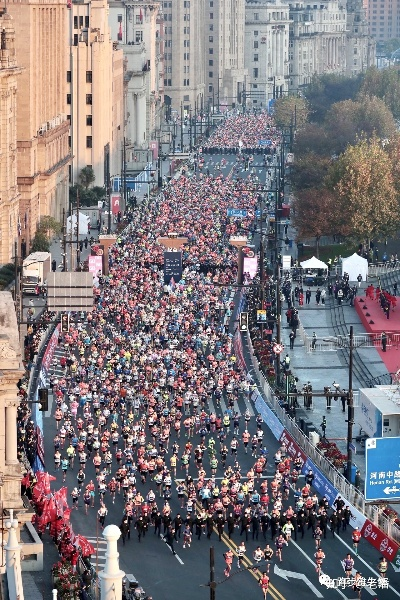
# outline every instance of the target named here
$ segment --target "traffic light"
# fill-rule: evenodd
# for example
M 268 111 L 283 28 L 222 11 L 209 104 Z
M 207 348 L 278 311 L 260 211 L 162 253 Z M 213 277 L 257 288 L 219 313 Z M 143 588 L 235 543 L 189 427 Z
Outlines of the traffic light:
M 61 331 L 65 333 L 69 332 L 70 326 L 70 318 L 69 314 L 63 314 L 61 317 Z
M 39 410 L 42 412 L 48 411 L 48 389 L 46 388 L 40 388 L 38 392 L 39 400 Z
M 240 331 L 247 331 L 248 329 L 248 313 L 246 312 L 241 312 L 240 315 L 239 323 L 239 327 Z

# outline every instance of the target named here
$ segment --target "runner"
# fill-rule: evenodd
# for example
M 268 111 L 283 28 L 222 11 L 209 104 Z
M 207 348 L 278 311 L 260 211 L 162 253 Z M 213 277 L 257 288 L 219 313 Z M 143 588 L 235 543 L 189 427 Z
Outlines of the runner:
M 276 548 L 276 555 L 279 559 L 280 562 L 282 562 L 282 549 L 284 544 L 288 545 L 288 544 L 282 534 L 281 534 L 276 538 L 275 542 Z
M 267 572 L 269 574 L 271 561 L 274 553 L 273 548 L 270 547 L 269 544 L 267 544 L 265 549 L 264 550 L 264 559 L 266 563 Z
M 237 568 L 240 569 L 241 569 L 241 565 L 244 558 L 246 552 L 246 548 L 243 540 L 237 548 L 236 547 L 237 561 Z
M 225 560 L 226 566 L 224 573 L 225 577 L 229 577 L 231 571 L 233 559 L 233 553 L 231 549 L 227 549 L 229 550 L 223 555 Z
M 346 578 L 350 578 L 352 575 L 352 573 L 354 565 L 354 561 L 352 558 L 350 553 L 348 553 L 345 558 L 342 562 L 346 577 Z
M 322 567 L 323 560 L 325 559 L 325 555 L 321 547 L 319 547 L 317 551 L 316 551 L 314 555 L 316 564 L 316 571 L 318 575 L 320 575 Z
M 381 577 L 384 578 L 386 577 L 388 567 L 388 563 L 385 557 L 381 557 L 379 562 L 377 568 Z
M 357 571 L 354 578 L 354 583 L 352 587 L 353 591 L 357 592 L 357 595 L 359 599 L 361 598 L 361 594 L 362 590 L 361 580 L 362 576 L 360 572 Z
M 267 595 L 269 584 L 269 578 L 266 572 L 264 572 L 262 576 L 259 580 L 259 584 L 262 590 L 264 598 L 265 599 Z
M 355 554 L 358 555 L 358 545 L 361 539 L 361 533 L 358 528 L 359 527 L 355 527 L 352 534 L 353 547 L 355 551 Z

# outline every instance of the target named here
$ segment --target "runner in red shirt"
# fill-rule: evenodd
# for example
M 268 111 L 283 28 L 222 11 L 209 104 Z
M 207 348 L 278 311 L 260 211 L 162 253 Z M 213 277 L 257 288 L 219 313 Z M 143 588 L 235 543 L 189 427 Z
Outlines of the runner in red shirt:
M 355 551 L 356 555 L 358 555 L 358 545 L 360 541 L 361 537 L 361 533 L 358 528 L 357 526 L 352 533 L 353 547 Z
M 267 595 L 269 584 L 269 578 L 266 572 L 264 572 L 262 576 L 259 580 L 259 584 L 263 592 L 264 598 L 265 599 Z

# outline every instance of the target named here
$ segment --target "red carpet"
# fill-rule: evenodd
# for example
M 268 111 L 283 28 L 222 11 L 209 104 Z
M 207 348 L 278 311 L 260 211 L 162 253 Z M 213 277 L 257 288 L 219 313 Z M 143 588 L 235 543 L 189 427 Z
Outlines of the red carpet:
M 400 367 L 400 308 L 398 304 L 395 310 L 390 312 L 390 317 L 388 320 L 380 307 L 379 301 L 368 299 L 364 296 L 356 298 L 355 307 L 366 332 L 379 335 L 385 330 L 388 340 L 387 352 L 383 352 L 378 346 L 377 349 L 382 360 L 390 373 L 395 373 Z M 397 334 L 392 341 L 391 334 Z

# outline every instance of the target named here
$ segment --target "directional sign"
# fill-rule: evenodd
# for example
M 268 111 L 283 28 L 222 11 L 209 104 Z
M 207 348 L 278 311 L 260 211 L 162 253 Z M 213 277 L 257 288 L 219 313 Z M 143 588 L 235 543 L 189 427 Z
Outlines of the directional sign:
M 289 579 L 300 579 L 304 581 L 309 589 L 319 598 L 323 598 L 323 596 L 320 592 L 312 583 L 306 576 L 304 573 L 299 573 L 280 569 L 275 563 L 274 568 L 274 574 L 278 575 L 287 581 Z
M 365 499 L 368 501 L 384 499 L 387 500 L 400 500 L 400 437 L 385 437 L 381 438 L 368 438 L 365 445 L 366 455 Z
M 256 210 L 255 212 L 255 216 L 258 218 L 262 217 L 261 216 L 261 210 Z
M 232 208 L 228 208 L 227 211 L 227 217 L 243 218 L 247 217 L 247 213 L 248 213 L 247 209 L 240 209 Z

